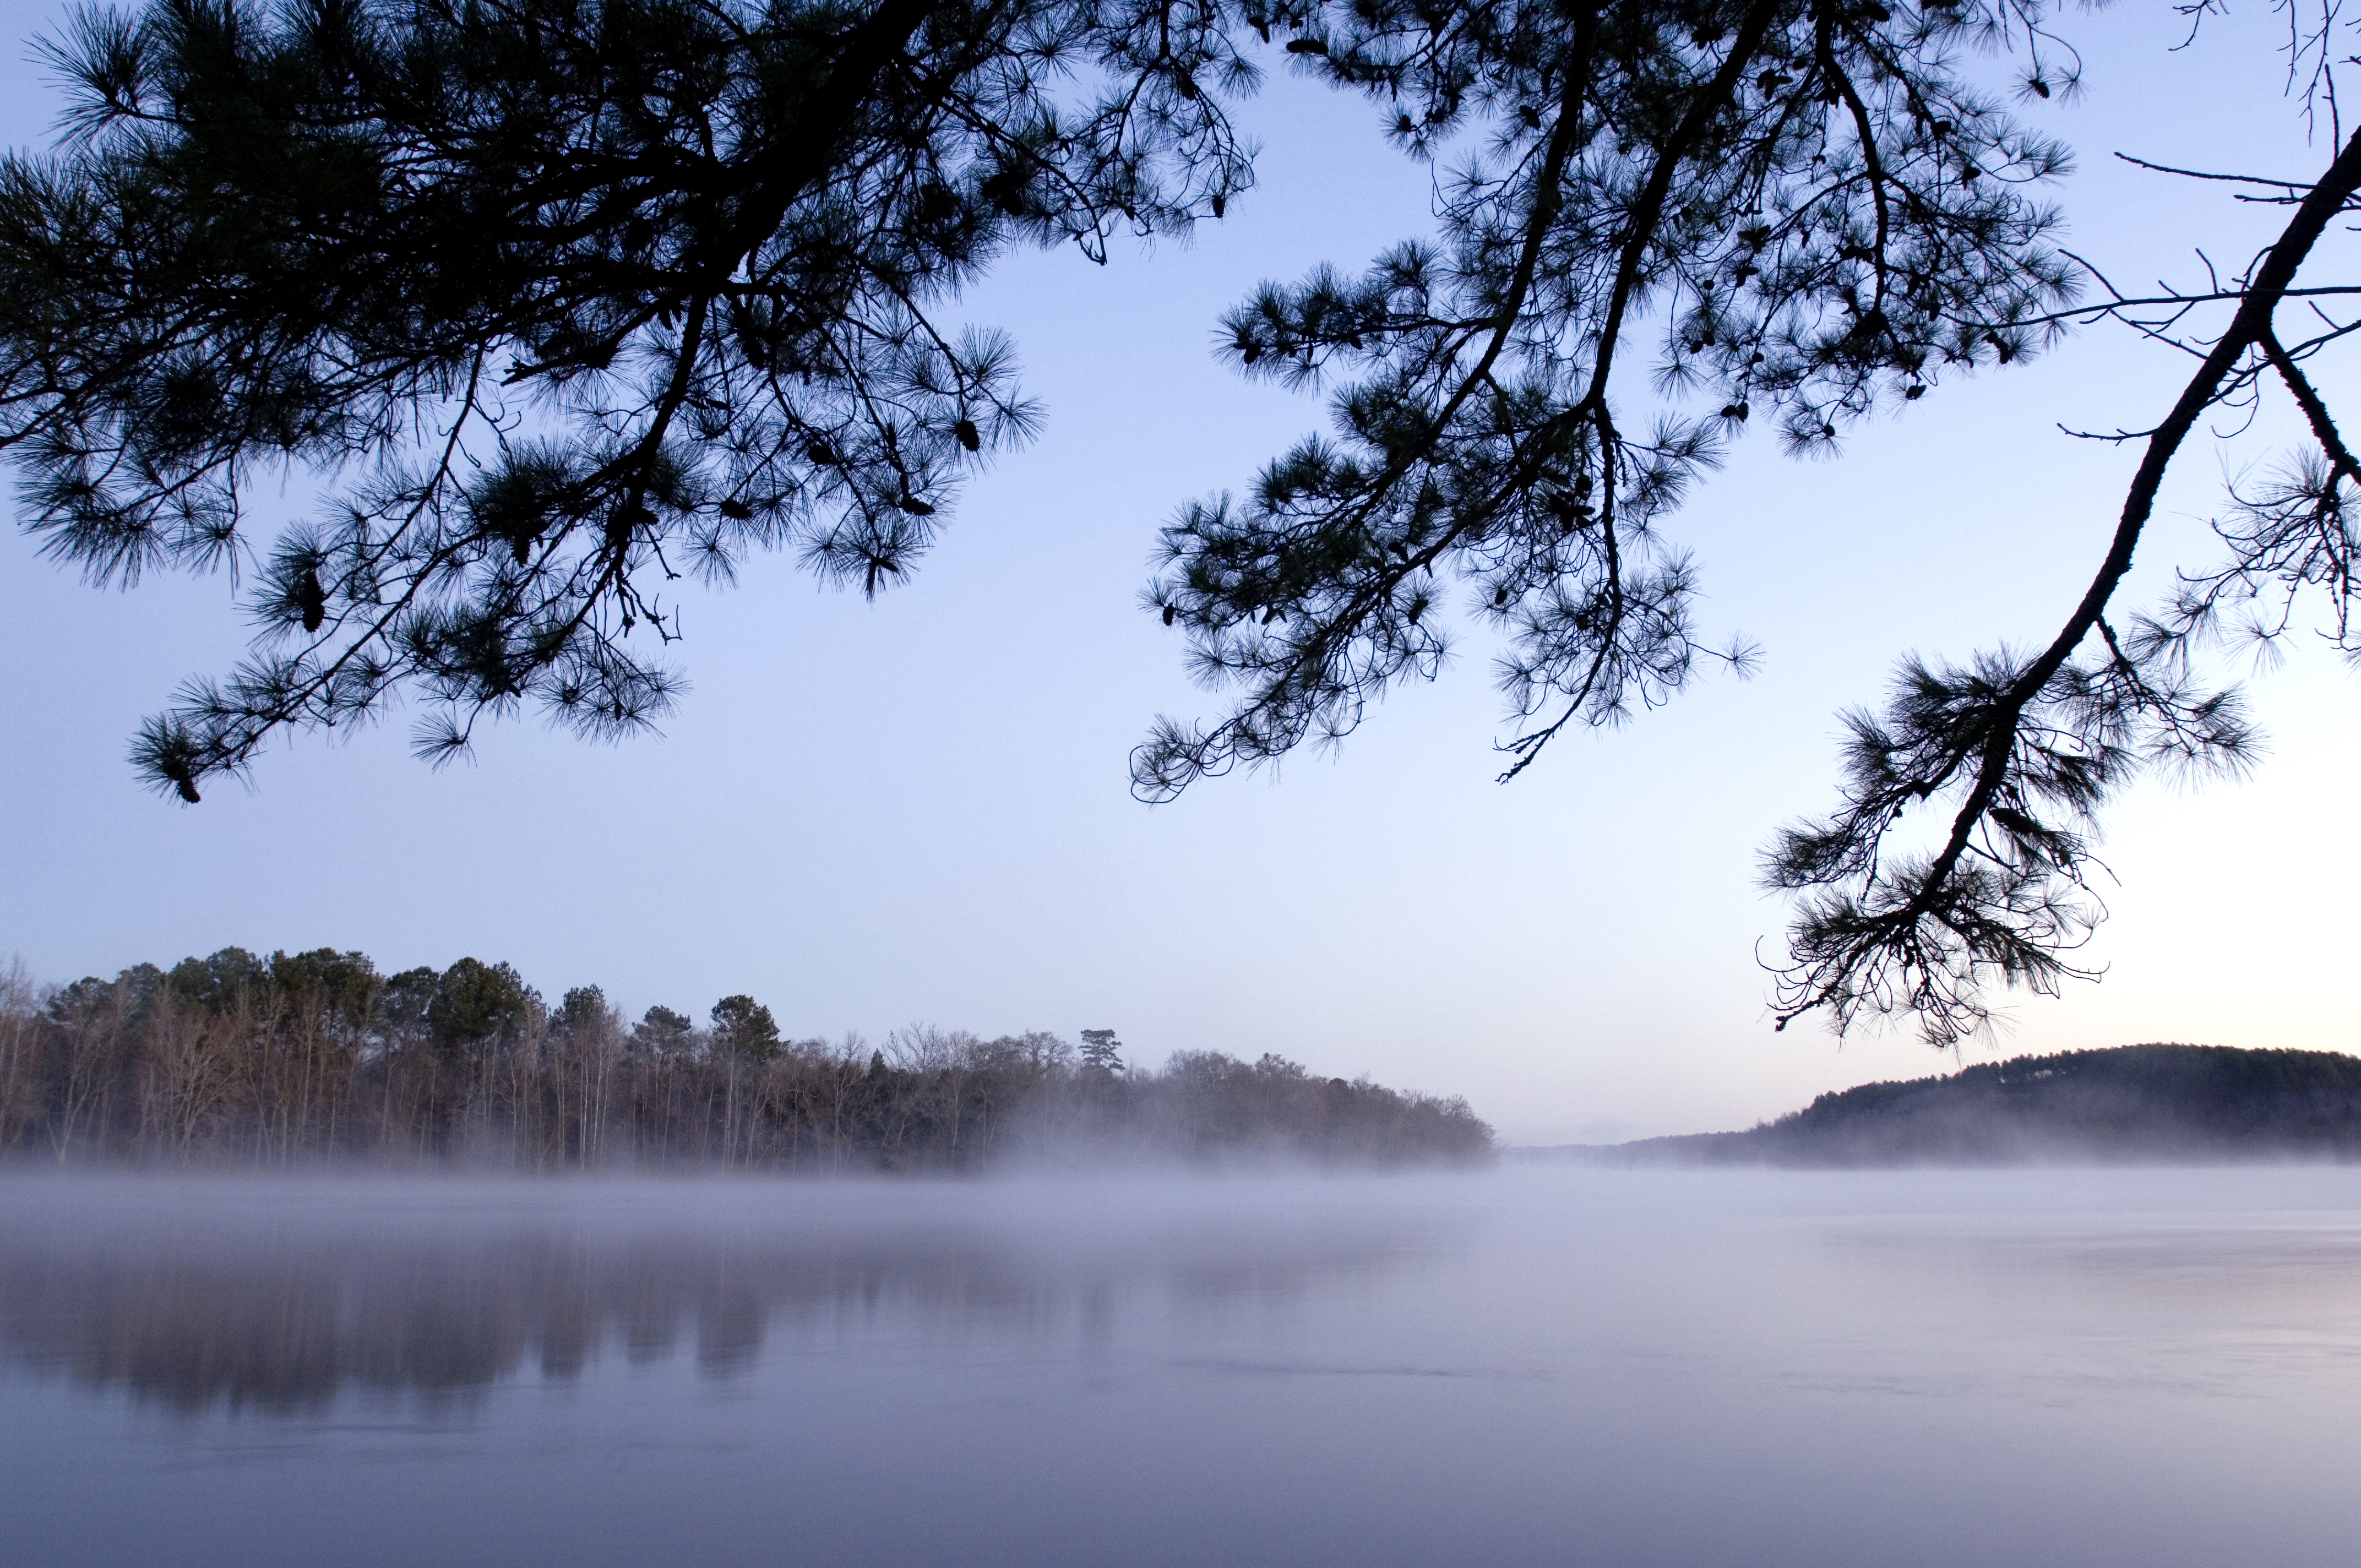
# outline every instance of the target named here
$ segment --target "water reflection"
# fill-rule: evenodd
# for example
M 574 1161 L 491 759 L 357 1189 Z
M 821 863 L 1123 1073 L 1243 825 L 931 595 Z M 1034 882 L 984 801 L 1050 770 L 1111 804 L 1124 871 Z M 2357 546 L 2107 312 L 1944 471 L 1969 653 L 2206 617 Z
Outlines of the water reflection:
M 2361 1398 L 2361 1170 L 1837 1174 L 1544 1171 L 1457 1179 L 1075 1184 L 134 1182 L 0 1180 L 0 1510 L 10 1566 L 626 1568 L 678 1561 L 717 1565 L 1023 1563 L 1027 1568 L 1421 1568 L 1460 1561 L 1506 1568 L 1979 1568 L 2022 1561 L 2103 1568 L 2342 1568 L 2352 1560 L 2349 1459 Z
M 2300 1212 L 2232 1216 L 2108 1216 L 2103 1223 L 2083 1216 L 1941 1219 L 1922 1219 L 1911 1223 L 1825 1222 L 1825 1255 L 1840 1269 L 1877 1277 L 1873 1288 L 1890 1288 L 1900 1277 L 1966 1283 L 1976 1299 L 2025 1299 L 2037 1292 L 2069 1310 L 2143 1317 L 2299 1319 L 2345 1328 L 2361 1318 L 2361 1219 L 2348 1212 Z
M 345 1391 L 413 1398 L 437 1409 L 467 1408 L 494 1383 L 519 1374 L 567 1382 L 610 1355 L 639 1364 L 672 1358 L 687 1345 L 701 1374 L 723 1380 L 750 1372 L 773 1336 L 843 1343 L 882 1333 L 1106 1340 L 1123 1315 L 1157 1307 L 1200 1312 L 1297 1296 L 1324 1280 L 1362 1279 L 1432 1252 L 1444 1239 L 1433 1229 L 1323 1213 L 1276 1223 L 1250 1213 L 1163 1212 L 1145 1191 L 1138 1208 L 1057 1199 L 980 1210 L 977 1192 L 940 1191 L 928 1202 L 853 1188 L 556 1186 L 519 1209 L 516 1187 L 487 1187 L 478 1206 L 462 1190 L 438 1190 L 427 1213 L 357 1184 L 338 1194 L 223 1182 L 197 1194 L 134 1184 L 76 1191 L 37 1184 L 0 1195 L 0 1356 L 21 1369 L 134 1395 L 192 1414 L 217 1409 L 283 1415 L 324 1411 Z

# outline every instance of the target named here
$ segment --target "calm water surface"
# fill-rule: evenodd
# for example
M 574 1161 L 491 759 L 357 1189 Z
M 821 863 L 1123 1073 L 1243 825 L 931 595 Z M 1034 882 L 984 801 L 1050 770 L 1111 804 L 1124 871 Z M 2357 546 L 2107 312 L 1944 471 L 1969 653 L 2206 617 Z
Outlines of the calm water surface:
M 0 1556 L 15 1565 L 1191 1564 L 2340 1564 L 2361 1559 L 2361 1170 L 2316 1168 L 1788 1175 L 1516 1169 L 1459 1178 L 883 1184 L 0 1179 Z

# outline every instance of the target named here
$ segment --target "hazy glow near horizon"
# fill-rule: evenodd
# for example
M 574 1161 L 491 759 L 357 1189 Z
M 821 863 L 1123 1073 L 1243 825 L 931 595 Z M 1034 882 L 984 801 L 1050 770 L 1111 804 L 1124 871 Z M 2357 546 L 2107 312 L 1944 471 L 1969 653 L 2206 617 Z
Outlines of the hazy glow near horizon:
M 2049 635 L 2102 553 L 2136 454 L 2058 431 L 2147 427 L 2183 374 L 2175 357 L 2117 331 L 2086 331 L 2031 367 L 1960 381 L 1857 433 L 1836 464 L 1790 463 L 1758 432 L 1673 525 L 1702 560 L 1708 627 L 1758 638 L 1768 663 L 1750 684 L 1718 676 L 1619 733 L 1572 739 L 1513 786 L 1494 786 L 1499 704 L 1473 640 L 1442 683 L 1389 701 L 1334 760 L 1306 755 L 1275 778 L 1215 781 L 1154 812 L 1127 798 L 1123 761 L 1153 713 L 1213 709 L 1181 677 L 1179 641 L 1135 608 L 1156 525 L 1185 497 L 1247 484 L 1257 464 L 1325 419 L 1317 400 L 1235 381 L 1207 352 L 1216 314 L 1263 277 L 1291 278 L 1323 259 L 1350 269 L 1426 223 L 1425 177 L 1384 150 L 1365 104 L 1280 79 L 1245 112 L 1267 145 L 1259 189 L 1193 245 L 1097 269 L 1065 252 L 1005 264 L 960 313 L 1011 330 L 1049 421 L 1043 439 L 969 488 L 945 542 L 909 586 L 866 605 L 759 559 L 734 593 L 686 596 L 688 696 L 663 739 L 598 749 L 522 724 L 489 735 L 478 765 L 433 773 L 406 756 L 406 715 L 334 747 L 314 739 L 269 757 L 252 795 L 224 789 L 185 812 L 137 791 L 124 741 L 184 675 L 227 667 L 246 635 L 226 579 L 155 579 L 127 596 L 82 589 L 5 530 L 0 652 L 17 674 L 0 805 L 18 825 L 0 945 L 51 981 L 239 946 L 363 948 L 385 969 L 506 958 L 548 995 L 594 981 L 631 1012 L 750 991 L 798 1036 L 930 1022 L 988 1032 L 1115 1025 L 1140 1060 L 1188 1047 L 1287 1054 L 1323 1072 L 1464 1095 L 1512 1142 L 1581 1141 L 1745 1124 L 1829 1088 L 1947 1068 L 1910 1038 L 1772 1033 L 1754 952 L 1777 953 L 1784 910 L 1752 886 L 1752 856 L 1777 825 L 1832 802 L 1838 709 L 1875 699 L 1899 653 L 1947 657 Z M 2352 673 L 2309 649 L 2252 688 L 2272 746 L 2253 780 L 2191 792 L 2145 786 L 2111 817 L 2103 855 L 2122 883 L 2089 957 L 2110 973 L 2059 1001 L 2018 997 L 1996 1048 L 2011 1053 L 2158 1040 L 2350 1049 L 2348 888 L 2361 860 L 2343 820 L 2361 754 Z M 2268 14 L 2213 19 L 2197 48 L 2169 52 L 2186 22 L 2159 6 L 2074 19 L 2089 97 L 2024 110 L 2079 149 L 2083 170 L 2060 189 L 2075 248 L 2125 279 L 2194 276 L 2193 242 L 2235 271 L 2275 216 L 2108 157 L 2302 178 L 2326 159 L 2280 92 Z M 2176 561 L 2202 564 L 2224 466 L 2202 445 L 2183 455 L 2134 597 L 2161 593 Z M 26 64 L 6 73 L 0 137 L 41 145 L 52 101 Z M 2288 411 L 2267 403 L 2257 430 L 2223 449 L 2233 470 L 2273 455 Z

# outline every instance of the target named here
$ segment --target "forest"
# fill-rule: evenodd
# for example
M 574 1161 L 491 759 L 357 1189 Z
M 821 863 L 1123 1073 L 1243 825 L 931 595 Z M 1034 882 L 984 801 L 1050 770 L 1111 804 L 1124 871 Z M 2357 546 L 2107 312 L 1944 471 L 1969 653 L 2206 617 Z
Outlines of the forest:
M 2144 1044 L 1980 1063 L 1947 1076 L 1872 1083 L 1821 1095 L 1802 1109 L 1743 1132 L 1655 1138 L 1589 1152 L 1611 1163 L 1760 1164 L 1823 1167 L 2279 1159 L 2361 1159 L 2361 1058 L 2336 1052 L 2171 1044 Z
M 348 1160 L 541 1170 L 693 1167 L 813 1171 L 974 1171 L 1015 1162 L 1224 1162 L 1278 1159 L 1379 1166 L 1490 1161 L 1494 1136 L 1462 1101 L 1324 1077 L 1272 1054 L 1250 1063 L 1216 1050 L 1178 1051 L 1160 1070 L 1126 1063 L 1112 1030 L 1083 1030 L 1082 1046 L 1045 1032 L 985 1039 L 963 1031 L 915 1026 L 879 1044 L 791 1037 L 751 995 L 724 997 L 703 1022 L 660 1005 L 631 1024 L 596 985 L 569 989 L 553 1008 L 509 964 L 473 959 L 381 975 L 365 954 L 327 949 L 263 957 L 232 947 L 164 970 L 148 963 L 57 988 L 37 985 L 19 966 L 0 978 L 0 1160 L 267 1167 Z

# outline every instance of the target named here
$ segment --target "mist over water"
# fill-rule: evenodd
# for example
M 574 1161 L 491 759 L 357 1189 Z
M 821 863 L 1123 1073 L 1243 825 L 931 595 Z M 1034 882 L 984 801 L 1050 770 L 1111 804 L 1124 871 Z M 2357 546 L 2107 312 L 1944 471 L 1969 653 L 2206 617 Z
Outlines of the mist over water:
M 2361 1416 L 2361 1168 L 2316 1167 L 1884 1173 L 1521 1169 L 1459 1176 L 934 1183 L 9 1177 L 0 1187 L 0 1497 L 13 1563 L 2345 1563 L 2353 1554 L 2348 1465 Z

